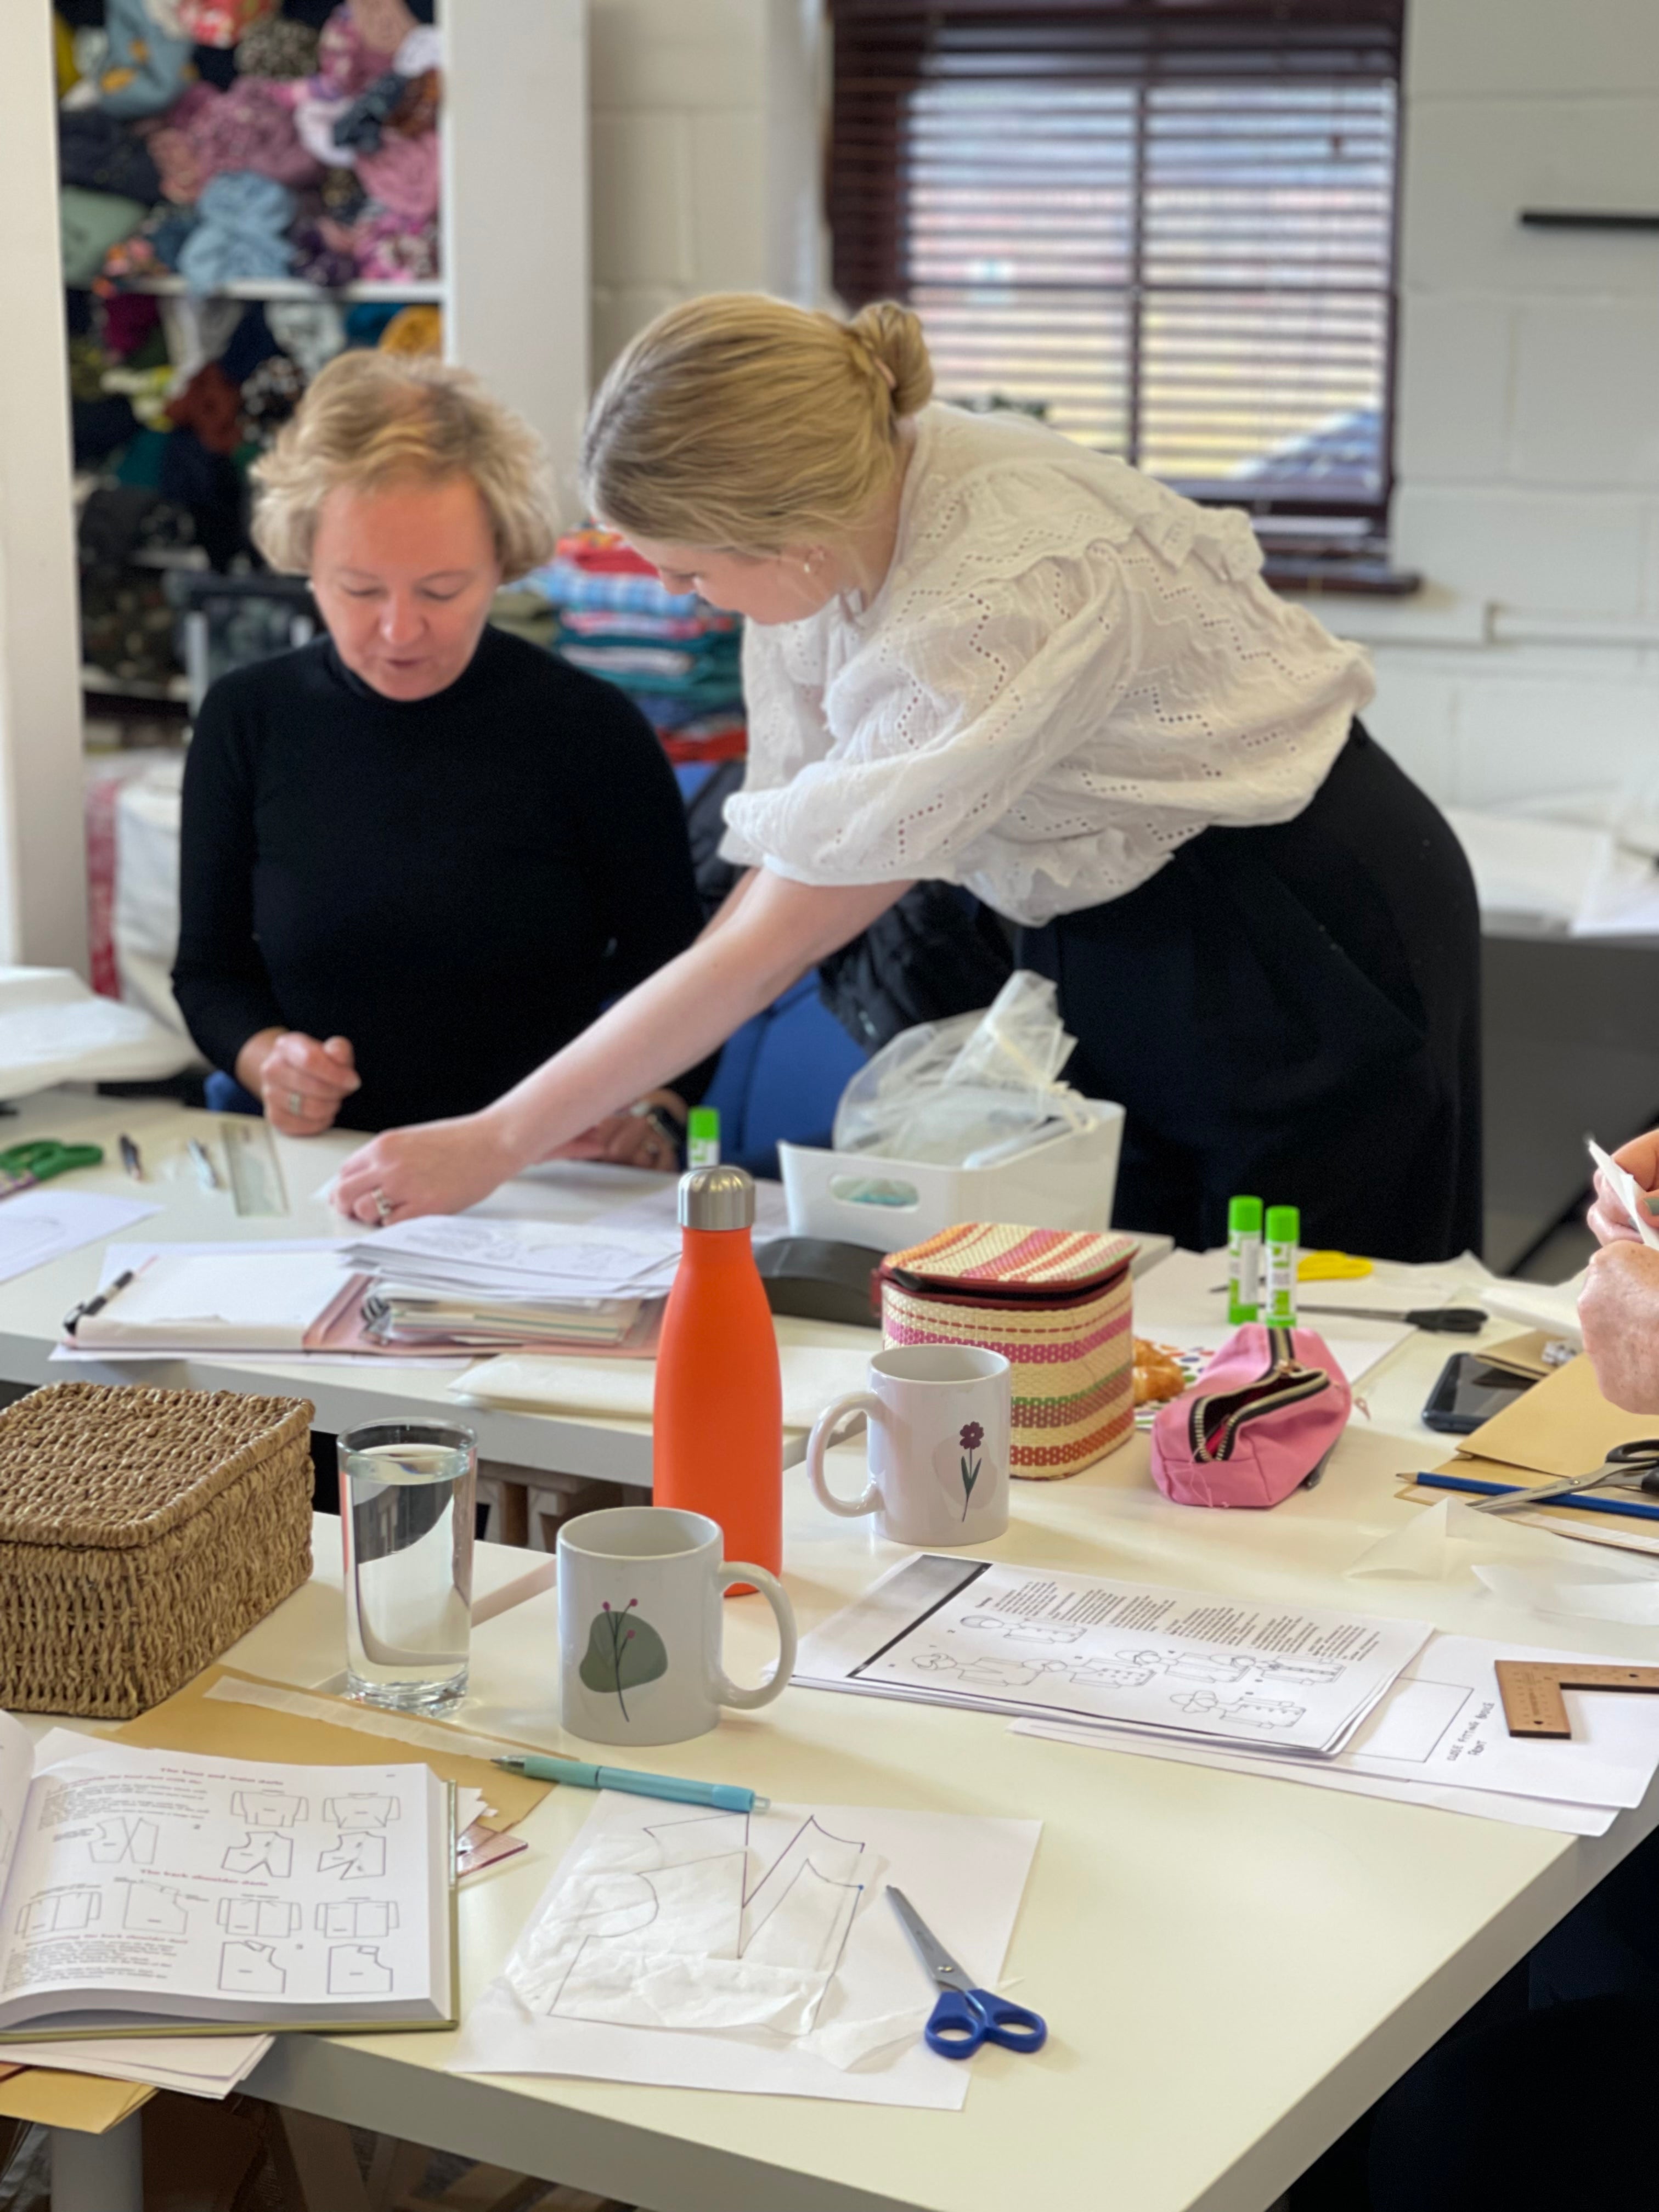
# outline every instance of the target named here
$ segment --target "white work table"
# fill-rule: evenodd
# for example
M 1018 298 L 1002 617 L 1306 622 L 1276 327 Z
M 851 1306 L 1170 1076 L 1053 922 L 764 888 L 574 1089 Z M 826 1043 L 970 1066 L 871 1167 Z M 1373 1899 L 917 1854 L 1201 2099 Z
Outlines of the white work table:
M 636 1757 L 659 1770 L 748 1783 L 778 1799 L 1033 1816 L 1044 1829 L 1002 1982 L 1049 2019 L 1050 2042 L 1038 2058 L 981 2051 L 964 2111 L 952 2114 L 554 2079 L 482 2079 L 444 2073 L 450 2034 L 281 2039 L 248 2084 L 253 2094 L 672 2212 L 1006 2212 L 1011 2204 L 1110 2205 L 1113 2212 L 1259 2212 L 1594 1884 L 1659 1816 L 1653 1800 L 1595 1842 L 1328 1790 L 1014 1736 L 997 1717 L 794 1689 L 759 1715 L 728 1715 L 712 1735 Z M 1395 1472 L 1413 1455 L 1387 1439 L 1351 1431 L 1321 1486 L 1267 1514 L 1175 1508 L 1151 1488 L 1143 1439 L 1072 1481 L 1016 1486 L 1013 1522 L 994 1556 L 1418 1617 L 1487 1636 L 1650 1657 L 1651 1636 L 1506 1613 L 1486 1594 L 1399 1581 L 1341 1582 L 1344 1567 L 1413 1510 L 1393 1497 Z M 583 1755 L 556 1728 L 556 1601 L 549 1590 L 477 1630 L 466 1723 Z M 495 1972 L 591 1802 L 583 1792 L 559 1790 L 522 1826 L 532 1850 L 463 1887 L 460 1930 L 466 2003 Z M 804 1627 L 821 1620 L 902 1554 L 818 1509 L 799 1469 L 787 1473 L 786 1580 Z M 317 1578 L 230 1654 L 231 1662 L 300 1684 L 327 1680 L 341 1663 L 337 1551 L 323 1540 Z M 770 1656 L 770 1618 L 754 1599 L 729 1608 L 727 1663 L 752 1678 Z M 860 1454 L 842 1449 L 837 1484 L 850 1488 Z
M 482 1457 L 512 1466 L 644 1486 L 651 1481 L 651 1439 L 648 1424 L 463 1406 L 447 1390 L 459 1368 L 239 1357 L 158 1362 L 52 1364 L 64 1314 L 98 1287 L 103 1246 L 93 1243 L 0 1285 L 0 1382 L 33 1385 L 55 1381 L 144 1382 L 164 1387 L 302 1395 L 315 1404 L 317 1428 L 336 1434 L 373 1419 L 427 1413 L 462 1419 L 477 1433 Z M 318 1194 L 340 1163 L 367 1139 L 359 1133 L 329 1133 L 312 1139 L 275 1139 L 289 1210 L 276 1216 L 238 1216 L 229 1188 L 205 1190 L 196 1178 L 186 1148 L 192 1135 L 210 1145 L 222 1178 L 225 1170 L 216 1133 L 226 1117 L 185 1109 L 166 1099 L 105 1099 L 59 1089 L 36 1095 L 0 1121 L 0 1148 L 44 1136 L 100 1144 L 106 1155 L 101 1169 L 76 1171 L 57 1187 L 68 1191 L 102 1191 L 141 1200 L 162 1210 L 122 1233 L 121 1242 L 260 1241 L 347 1237 L 355 1233 Z M 665 1178 L 637 1170 L 586 1166 L 538 1170 L 525 1185 L 507 1185 L 489 1207 L 502 1216 L 520 1209 L 527 1185 L 536 1212 L 577 1223 L 664 1187 Z M 117 1139 L 125 1131 L 140 1146 L 146 1179 L 134 1182 L 123 1172 Z M 799 1458 L 805 1440 L 796 1432 L 786 1441 L 786 1455 Z
M 1037 2057 L 982 2050 L 960 2114 L 556 2079 L 466 2077 L 443 2071 L 453 2034 L 280 2039 L 247 2086 L 276 2101 L 673 2212 L 1006 2212 L 1011 2203 L 1109 2205 L 1114 2212 L 1260 2212 L 1655 1824 L 1656 1796 L 1595 1841 L 1280 1781 L 1014 1736 L 999 1717 L 793 1689 L 761 1714 L 730 1715 L 705 1739 L 635 1755 L 641 1765 L 748 1784 L 777 1799 L 1030 1816 L 1044 1829 L 1001 1983 L 1048 2018 L 1051 2039 Z M 1443 1358 L 1468 1340 L 1415 1336 L 1361 1387 L 1374 1424 L 1350 1428 L 1320 1486 L 1264 1514 L 1179 1509 L 1152 1489 L 1144 1437 L 1071 1481 L 1015 1485 L 1012 1524 L 992 1556 L 1192 1587 L 1416 1617 L 1471 1634 L 1650 1658 L 1651 1634 L 1507 1612 L 1484 1589 L 1342 1576 L 1363 1551 L 1419 1510 L 1395 1498 L 1395 1477 L 1447 1452 L 1413 1418 Z M 556 1601 L 546 1589 L 478 1626 L 463 1723 L 550 1748 L 577 1749 L 556 1728 Z M 497 1970 L 592 1800 L 556 1790 L 521 1826 L 531 1849 L 461 1891 L 462 1989 L 468 2006 Z M 859 1526 L 830 1518 L 795 1468 L 786 1472 L 786 1581 L 804 1629 L 822 1621 L 902 1555 Z M 344 1656 L 337 1529 L 320 1521 L 316 1577 L 227 1656 L 231 1663 L 299 1686 L 331 1683 Z M 40 1318 L 93 1287 L 94 1247 L 0 1288 L 0 1372 L 25 1382 L 82 1370 L 47 1369 Z M 305 1388 L 327 1425 L 345 1401 L 444 1403 L 442 1388 L 408 1370 L 301 1379 L 269 1362 L 233 1370 L 183 1364 L 143 1373 L 211 1387 Z M 180 1141 L 179 1109 L 55 1097 L 3 1127 L 9 1133 Z M 149 1186 L 168 1212 L 132 1235 L 185 1237 L 240 1233 L 231 1206 L 179 1177 Z M 330 1170 L 328 1151 L 284 1146 L 293 1214 L 240 1233 L 319 1234 L 324 1220 L 304 1200 Z M 751 1679 L 770 1659 L 770 1616 L 752 1599 L 728 1607 L 727 1664 Z M 623 1430 L 525 1416 L 517 1425 L 591 1455 L 538 1462 L 591 1468 Z M 531 1559 L 484 1547 L 478 1587 L 498 1594 Z M 863 1454 L 858 1444 L 838 1450 L 837 1487 L 850 1491 Z M 499 1442 L 485 1413 L 486 1450 L 537 1464 L 530 1449 Z

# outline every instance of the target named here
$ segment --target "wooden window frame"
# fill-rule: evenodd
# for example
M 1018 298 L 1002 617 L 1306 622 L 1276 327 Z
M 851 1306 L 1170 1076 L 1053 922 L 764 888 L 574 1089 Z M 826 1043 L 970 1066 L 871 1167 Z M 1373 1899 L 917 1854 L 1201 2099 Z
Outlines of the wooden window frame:
M 1093 27 L 1121 22 L 1130 38 L 1150 38 L 1151 52 L 1167 36 L 1174 52 L 1202 50 L 1207 29 L 1218 46 L 1297 29 L 1391 50 L 1391 82 L 1400 85 L 1405 0 L 827 0 L 837 48 L 824 190 L 836 289 L 851 308 L 878 297 L 906 297 L 903 100 L 921 82 L 927 40 L 939 25 L 969 26 L 977 18 L 1015 28 L 1023 17 L 1036 30 L 1074 21 Z M 1299 491 L 1286 485 L 1252 488 L 1249 480 L 1181 481 L 1177 488 L 1202 501 L 1243 508 L 1258 526 L 1273 581 L 1297 589 L 1352 591 L 1394 597 L 1417 589 L 1421 579 L 1393 568 L 1386 548 L 1394 483 L 1395 386 L 1397 360 L 1400 179 L 1403 122 L 1396 92 L 1384 324 L 1378 483 L 1374 493 Z M 1133 434 L 1140 408 L 1142 289 L 1135 277 L 1144 246 L 1143 198 L 1138 187 L 1132 198 L 1129 282 L 1126 286 L 1126 416 Z M 884 65 L 888 99 L 870 94 L 874 71 Z M 1157 77 L 1150 68 L 1139 80 L 1142 112 Z M 840 58 L 849 52 L 862 73 L 855 82 L 843 74 Z M 1145 160 L 1145 130 L 1135 133 L 1137 164 Z M 893 179 L 888 192 L 871 182 L 884 173 Z M 1355 82 L 1380 80 L 1360 65 Z

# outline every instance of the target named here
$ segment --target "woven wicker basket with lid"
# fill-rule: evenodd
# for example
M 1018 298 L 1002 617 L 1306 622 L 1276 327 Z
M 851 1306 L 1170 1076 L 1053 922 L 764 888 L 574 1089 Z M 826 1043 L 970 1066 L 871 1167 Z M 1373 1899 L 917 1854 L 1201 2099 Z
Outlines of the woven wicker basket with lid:
M 0 1708 L 113 1719 L 134 1717 L 182 1687 L 310 1576 L 313 1406 L 299 1399 L 69 1382 L 44 1388 L 0 1412 Z
M 1133 1431 L 1130 1266 L 1139 1246 L 1132 1236 L 969 1222 L 956 1225 L 906 1250 L 888 1255 L 880 1270 L 884 1334 L 889 1346 L 948 1342 L 992 1350 L 1006 1356 L 1012 1367 L 1011 1474 L 1026 1480 L 1071 1476 L 1115 1449 Z

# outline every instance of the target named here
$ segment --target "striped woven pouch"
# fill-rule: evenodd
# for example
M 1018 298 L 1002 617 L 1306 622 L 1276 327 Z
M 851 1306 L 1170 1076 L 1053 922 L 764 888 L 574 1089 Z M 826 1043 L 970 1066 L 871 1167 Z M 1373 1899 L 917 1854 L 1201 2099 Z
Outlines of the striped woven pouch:
M 1133 1432 L 1131 1262 L 1138 1245 L 1133 1237 L 974 1222 L 954 1226 L 919 1244 L 886 1256 L 881 1270 L 884 1338 L 890 1346 L 949 1342 L 994 1350 L 1008 1358 L 1012 1371 L 1012 1474 L 1030 1480 L 1073 1475 L 1116 1448 Z

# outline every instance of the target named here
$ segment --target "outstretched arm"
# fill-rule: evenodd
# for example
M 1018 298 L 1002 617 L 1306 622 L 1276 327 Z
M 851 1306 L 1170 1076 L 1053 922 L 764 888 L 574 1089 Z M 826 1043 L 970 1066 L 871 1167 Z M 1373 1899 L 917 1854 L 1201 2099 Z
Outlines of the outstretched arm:
M 744 883 L 697 942 L 623 998 L 565 1048 L 481 1114 L 385 1133 L 348 1159 L 337 1179 L 334 1203 L 342 1212 L 366 1223 L 464 1210 L 516 1173 L 714 1049 L 817 961 L 857 935 L 910 887 L 904 882 L 836 887 L 805 885 L 762 869 Z

